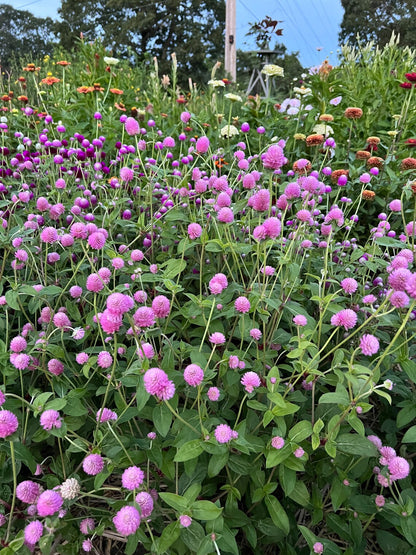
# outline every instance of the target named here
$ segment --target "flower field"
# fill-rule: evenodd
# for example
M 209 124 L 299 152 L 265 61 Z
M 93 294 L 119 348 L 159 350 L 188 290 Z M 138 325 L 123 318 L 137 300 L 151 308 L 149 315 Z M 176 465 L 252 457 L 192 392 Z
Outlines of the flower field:
M 416 51 L 399 48 L 394 38 L 383 50 L 373 44 L 343 48 L 338 68 L 326 62 L 295 82 L 290 98 L 248 96 L 224 78 L 217 63 L 208 84 L 179 88 L 175 55 L 170 76 L 158 74 L 157 60 L 137 68 L 110 56 L 100 43 L 81 43 L 74 58 L 57 54 L 2 76 L 0 128 L 0 348 L 0 554 L 198 554 L 416 554 L 414 459 L 416 451 L 416 278 L 415 255 L 416 219 Z M 265 79 L 278 79 L 283 71 L 275 66 L 265 70 Z

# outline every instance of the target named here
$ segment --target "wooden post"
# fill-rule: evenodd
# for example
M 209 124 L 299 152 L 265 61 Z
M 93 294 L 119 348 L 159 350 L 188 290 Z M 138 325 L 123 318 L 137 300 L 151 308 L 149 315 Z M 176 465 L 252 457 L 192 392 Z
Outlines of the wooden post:
M 236 0 L 226 0 L 226 19 L 225 42 L 225 71 L 230 74 L 232 81 L 236 82 L 236 10 Z

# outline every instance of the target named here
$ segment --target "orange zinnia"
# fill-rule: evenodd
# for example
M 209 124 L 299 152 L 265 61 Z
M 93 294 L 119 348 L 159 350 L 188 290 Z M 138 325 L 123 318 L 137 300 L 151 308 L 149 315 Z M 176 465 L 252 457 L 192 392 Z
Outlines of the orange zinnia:
M 77 88 L 77 92 L 85 94 L 89 93 L 94 91 L 94 88 L 89 86 L 81 86 Z
M 52 76 L 48 77 L 47 77 L 41 80 L 41 83 L 49 85 L 52 85 L 56 83 L 60 82 L 60 79 Z
M 59 65 L 65 67 L 71 65 L 71 63 L 65 60 L 60 61 L 56 62 L 56 65 Z
M 110 92 L 117 95 L 121 95 L 125 92 L 124 91 L 117 88 L 112 88 L 111 87 Z

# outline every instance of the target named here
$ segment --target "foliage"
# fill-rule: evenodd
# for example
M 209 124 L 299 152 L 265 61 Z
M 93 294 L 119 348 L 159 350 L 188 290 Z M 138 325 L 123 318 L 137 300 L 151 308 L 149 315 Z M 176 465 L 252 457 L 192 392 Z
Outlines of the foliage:
M 186 555 L 254 553 L 311 554 L 416 553 L 416 534 L 414 477 L 416 385 L 415 159 L 414 52 L 391 43 L 381 50 L 367 45 L 345 49 L 339 68 L 324 63 L 287 98 L 244 98 L 228 89 L 216 65 L 209 86 L 177 92 L 175 63 L 167 85 L 156 65 L 131 68 L 129 62 L 109 58 L 102 42 L 79 41 L 79 51 L 67 59 L 54 55 L 2 85 L 0 193 L 0 363 L 2 374 L 0 405 L 1 555 L 26 554 L 36 547 L 42 553 L 76 554 L 85 551 Z
M 414 0 L 341 0 L 344 14 L 341 24 L 340 41 L 341 45 L 347 41 L 354 45 L 359 40 L 365 42 L 374 41 L 381 47 L 388 43 L 392 34 L 400 35 L 400 45 L 416 47 L 416 39 L 413 31 L 416 14 L 416 6 Z

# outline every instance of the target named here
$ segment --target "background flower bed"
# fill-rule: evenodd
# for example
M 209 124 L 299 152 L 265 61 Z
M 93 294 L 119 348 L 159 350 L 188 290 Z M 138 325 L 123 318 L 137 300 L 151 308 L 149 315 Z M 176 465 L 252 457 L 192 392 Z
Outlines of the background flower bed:
M 205 90 L 176 91 L 175 58 L 169 84 L 153 69 L 136 71 L 108 56 L 100 44 L 83 44 L 76 59 L 50 58 L 4 83 L 1 157 L 1 239 L 4 256 L 1 263 L 0 318 L 3 381 L 0 414 L 3 554 L 39 549 L 43 553 L 101 552 L 106 541 L 125 553 L 309 553 L 345 553 L 384 552 L 413 553 L 416 545 L 412 456 L 416 439 L 414 389 L 415 221 L 413 137 L 414 51 L 399 49 L 394 41 L 381 51 L 369 45 L 357 50 L 345 48 L 339 69 L 322 64 L 288 100 L 249 98 L 228 89 L 216 74 Z

